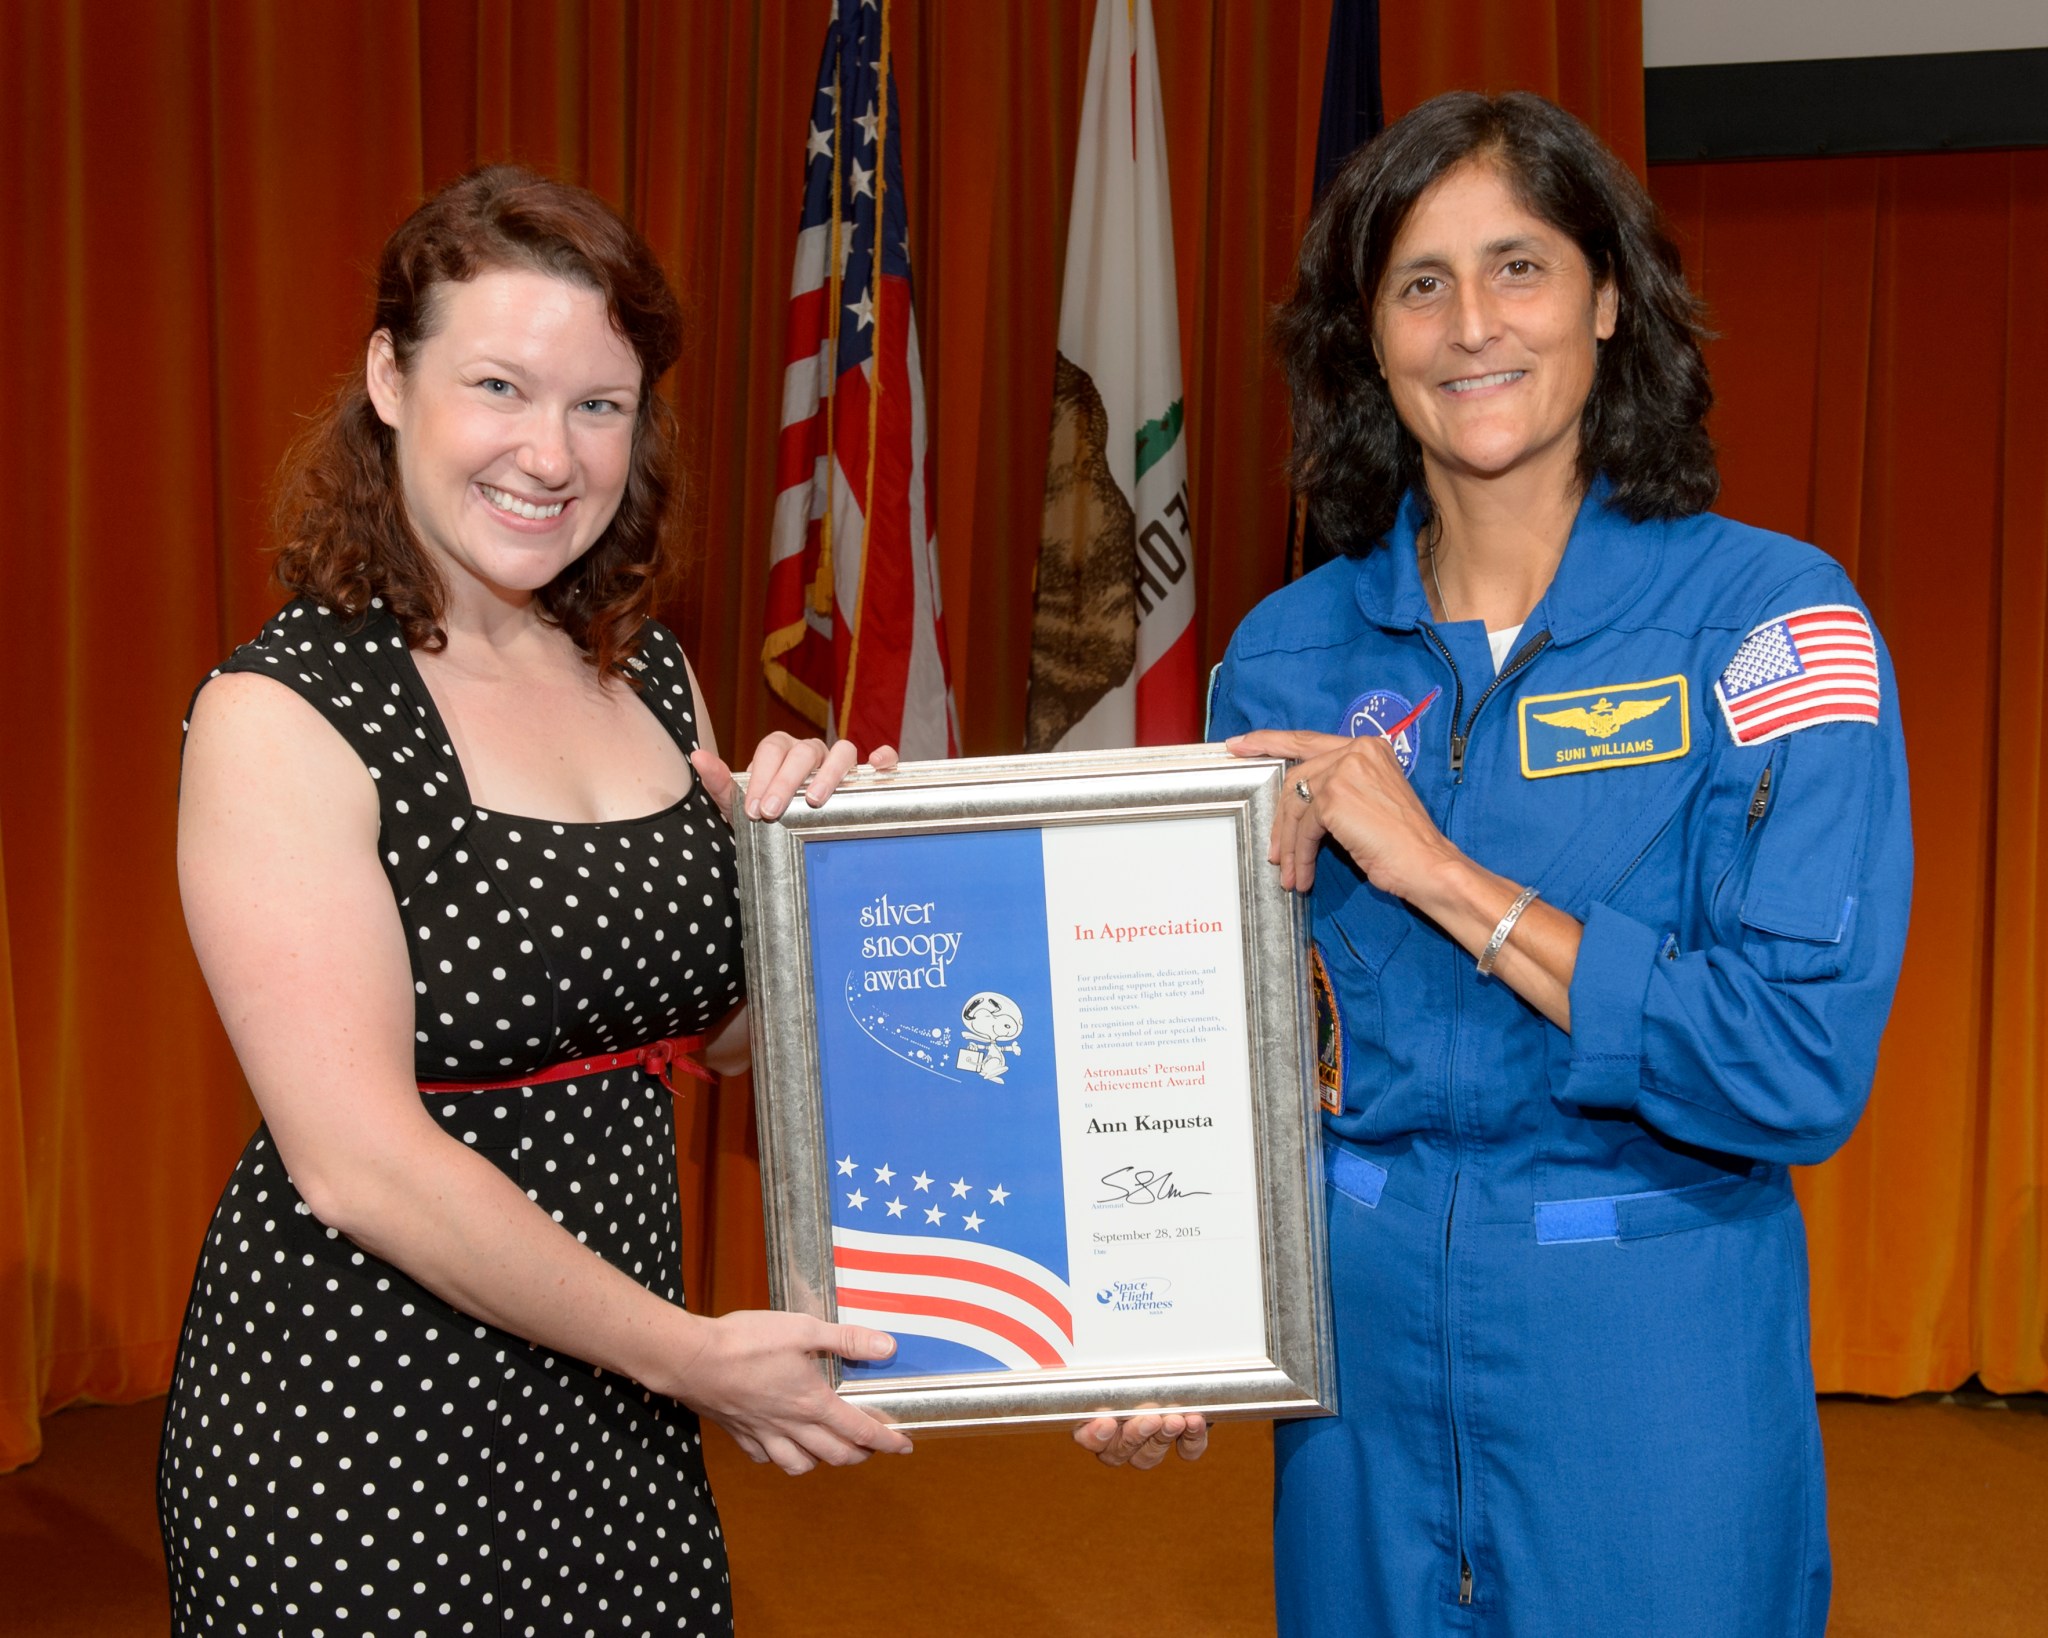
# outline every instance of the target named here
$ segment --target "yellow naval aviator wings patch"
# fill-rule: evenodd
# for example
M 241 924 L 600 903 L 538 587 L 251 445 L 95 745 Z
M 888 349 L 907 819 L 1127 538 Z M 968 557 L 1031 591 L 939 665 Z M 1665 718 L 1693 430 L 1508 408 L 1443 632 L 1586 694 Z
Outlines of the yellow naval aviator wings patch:
M 1640 682 L 1607 685 L 1565 693 L 1531 696 L 1517 702 L 1522 773 L 1532 779 L 1682 758 L 1690 749 L 1689 679 L 1678 675 Z
M 1648 700 L 1630 700 L 1614 703 L 1603 694 L 1591 707 L 1572 707 L 1549 713 L 1534 713 L 1537 721 L 1551 725 L 1576 728 L 1597 739 L 1607 739 L 1628 724 L 1653 713 L 1669 702 L 1669 696 Z

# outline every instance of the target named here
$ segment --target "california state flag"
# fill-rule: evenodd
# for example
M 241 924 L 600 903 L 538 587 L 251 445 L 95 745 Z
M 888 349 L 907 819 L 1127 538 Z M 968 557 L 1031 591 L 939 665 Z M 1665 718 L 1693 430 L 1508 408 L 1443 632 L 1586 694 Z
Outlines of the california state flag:
M 1072 750 L 1197 740 L 1201 722 L 1193 646 L 1194 584 L 1168 173 L 1151 0 L 1097 0 L 1068 235 L 1051 437 L 1035 595 L 1027 748 Z

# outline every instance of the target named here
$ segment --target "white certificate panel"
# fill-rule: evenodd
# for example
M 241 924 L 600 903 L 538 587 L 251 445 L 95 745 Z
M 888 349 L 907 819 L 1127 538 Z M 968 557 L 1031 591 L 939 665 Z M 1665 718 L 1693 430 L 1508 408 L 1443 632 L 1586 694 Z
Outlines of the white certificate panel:
M 1099 1365 L 1263 1357 L 1265 1342 L 1235 827 L 1227 817 L 1201 817 L 1052 827 L 1042 831 L 1049 966 L 1058 1051 L 1057 1077 L 1078 1358 Z

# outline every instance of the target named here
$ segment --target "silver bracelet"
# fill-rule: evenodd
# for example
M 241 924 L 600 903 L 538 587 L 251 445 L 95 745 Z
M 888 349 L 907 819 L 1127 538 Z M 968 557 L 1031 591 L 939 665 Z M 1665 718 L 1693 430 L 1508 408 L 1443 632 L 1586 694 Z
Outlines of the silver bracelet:
M 1491 977 L 1496 960 L 1522 914 L 1531 902 L 1539 896 L 1536 888 L 1530 885 L 1520 893 L 1497 924 L 1488 943 L 1476 959 L 1476 970 L 1481 977 Z

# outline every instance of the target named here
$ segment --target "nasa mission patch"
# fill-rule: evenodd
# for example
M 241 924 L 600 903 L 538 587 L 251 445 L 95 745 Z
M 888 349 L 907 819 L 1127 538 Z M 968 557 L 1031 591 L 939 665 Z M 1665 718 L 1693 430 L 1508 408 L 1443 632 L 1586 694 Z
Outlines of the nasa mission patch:
M 1373 689 L 1361 694 L 1346 707 L 1337 732 L 1353 738 L 1369 736 L 1388 738 L 1403 772 L 1412 775 L 1418 749 L 1417 723 L 1441 690 L 1432 690 L 1417 708 L 1401 694 L 1387 689 Z

